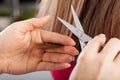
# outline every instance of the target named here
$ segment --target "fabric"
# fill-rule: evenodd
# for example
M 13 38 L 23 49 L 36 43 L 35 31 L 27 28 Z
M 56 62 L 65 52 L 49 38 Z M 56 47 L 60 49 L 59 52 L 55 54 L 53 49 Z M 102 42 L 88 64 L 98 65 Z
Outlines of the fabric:
M 69 77 L 76 63 L 74 62 L 72 62 L 71 65 L 71 67 L 66 69 L 61 70 L 51 71 L 52 76 L 54 80 L 69 80 Z

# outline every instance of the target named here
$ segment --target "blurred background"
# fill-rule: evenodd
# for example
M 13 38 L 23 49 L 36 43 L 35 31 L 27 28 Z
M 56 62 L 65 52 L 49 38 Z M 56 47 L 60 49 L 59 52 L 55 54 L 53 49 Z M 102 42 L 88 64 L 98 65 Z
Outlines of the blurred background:
M 0 30 L 1 30 L 5 27 L 12 22 L 16 21 L 21 20 L 27 19 L 35 16 L 36 12 L 36 8 L 38 4 L 37 5 L 37 0 L 0 0 Z
M 36 11 L 38 4 L 38 0 L 0 0 L 0 31 L 1 31 L 9 25 L 14 22 L 17 21 L 28 19 L 34 17 L 36 13 Z M 44 71 L 40 72 L 36 72 L 23 75 L 17 75 L 1 74 L 0 76 L 0 80 L 52 80 L 52 78 L 49 71 Z

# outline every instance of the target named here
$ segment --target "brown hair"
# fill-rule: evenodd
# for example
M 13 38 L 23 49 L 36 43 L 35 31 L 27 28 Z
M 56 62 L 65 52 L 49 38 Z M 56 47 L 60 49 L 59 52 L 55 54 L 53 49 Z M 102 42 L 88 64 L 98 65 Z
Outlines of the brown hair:
M 82 24 L 84 28 L 85 32 L 93 37 L 98 34 L 103 33 L 106 35 L 107 39 L 108 40 L 113 37 L 115 37 L 120 38 L 120 33 L 119 35 L 120 29 L 119 25 L 120 27 L 120 0 L 86 0 L 84 4 L 80 18 L 82 22 Z
M 82 8 L 83 0 L 77 0 L 79 1 L 73 0 L 59 0 L 59 3 L 57 7 L 56 17 L 60 17 L 64 19 L 72 24 L 74 24 L 73 17 L 72 19 L 71 7 L 71 3 L 74 7 L 74 9 L 75 9 L 77 14 L 79 15 L 81 11 Z M 56 19 L 55 20 L 53 25 L 54 25 L 53 31 L 68 35 L 70 34 L 69 30 Z
M 51 15 L 49 16 L 53 19 L 50 21 L 51 25 L 48 25 L 52 27 L 52 31 L 59 32 L 57 33 L 69 34 L 69 33 L 68 29 L 63 26 L 57 19 L 57 17 L 60 17 L 66 20 L 71 23 L 73 23 L 73 20 L 70 7 L 71 5 L 72 4 L 76 10 L 78 15 L 79 15 L 82 8 L 83 0 L 77 0 L 79 1 L 73 0 L 41 0 L 40 7 L 39 5 L 39 10 L 37 16 L 38 17 L 44 16 L 47 15 Z
M 72 24 L 74 24 L 73 18 L 72 17 L 71 8 L 71 4 L 73 5 L 75 10 L 76 10 L 76 11 L 79 16 L 83 5 L 84 0 L 76 0 L 78 1 L 74 0 L 41 0 L 41 1 L 38 14 L 37 17 L 41 17 L 41 13 L 42 15 L 43 13 L 42 17 L 43 16 L 46 14 L 52 16 L 52 19 L 46 27 L 47 27 L 47 30 L 49 30 L 60 33 L 66 35 L 70 36 L 77 42 L 79 42 L 77 38 L 78 37 L 76 37 L 72 35 L 71 34 L 69 30 L 57 20 L 57 17 L 60 17 L 64 19 Z M 80 50 L 79 44 L 75 45 L 77 46 L 78 50 Z M 51 27 L 51 29 L 48 29 L 48 27 Z M 49 4 L 48 6 L 47 4 L 48 4 Z M 43 4 L 44 6 L 42 6 Z M 47 6 L 46 8 L 46 4 Z M 44 10 L 41 10 L 42 9 Z
M 120 0 L 48 0 L 49 2 L 51 1 L 51 3 L 55 1 L 57 2 L 54 4 L 56 8 L 54 10 L 54 17 L 53 17 L 54 19 L 52 20 L 53 22 L 51 26 L 52 26 L 52 31 L 53 31 L 67 35 L 71 35 L 70 34 L 69 30 L 62 25 L 57 19 L 58 16 L 64 19 L 74 25 L 74 22 L 72 17 L 71 10 L 70 8 L 71 4 L 75 7 L 74 8 L 79 16 L 80 20 L 82 23 L 85 33 L 86 33 L 91 36 L 94 37 L 96 35 L 101 34 L 99 33 L 104 33 L 106 35 L 107 39 L 108 40 L 113 37 L 115 37 L 120 38 L 120 26 L 119 28 L 120 22 Z M 76 42 L 77 40 L 75 36 L 72 36 L 74 40 L 75 38 Z M 44 1 L 46 0 L 41 0 Z M 50 8 L 46 9 L 47 10 Z

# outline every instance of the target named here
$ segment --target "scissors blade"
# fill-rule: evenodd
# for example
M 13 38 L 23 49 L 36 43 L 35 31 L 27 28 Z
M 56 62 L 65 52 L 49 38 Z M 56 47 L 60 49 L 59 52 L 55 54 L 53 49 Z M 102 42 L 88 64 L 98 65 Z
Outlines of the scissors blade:
M 72 5 L 71 4 L 71 8 L 73 16 L 75 22 L 76 28 L 84 32 L 83 28 L 81 24 L 77 15 Z
M 56 18 L 63 24 L 74 34 L 83 42 L 85 43 L 92 39 L 91 37 L 87 35 L 83 32 L 80 30 L 75 28 L 75 27 L 64 20 L 58 17 Z
M 71 9 L 74 21 L 75 21 L 76 28 L 82 30 L 80 31 L 84 32 L 83 28 L 76 13 L 72 5 L 71 4 Z M 81 45 L 81 50 L 83 50 L 86 44 L 79 39 L 80 47 Z

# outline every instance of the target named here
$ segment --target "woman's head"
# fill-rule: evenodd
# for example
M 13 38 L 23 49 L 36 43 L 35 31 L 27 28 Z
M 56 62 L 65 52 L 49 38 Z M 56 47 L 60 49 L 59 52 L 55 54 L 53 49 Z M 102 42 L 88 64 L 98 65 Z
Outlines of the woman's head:
M 80 20 L 81 21 L 85 32 L 89 35 L 93 37 L 98 34 L 103 33 L 107 36 L 107 40 L 108 40 L 112 37 L 115 37 L 120 38 L 120 33 L 119 35 L 120 30 L 120 26 L 119 28 L 120 22 L 120 0 L 42 0 L 42 3 L 40 3 L 44 5 L 45 6 L 40 5 L 41 7 L 39 11 L 40 12 L 39 16 L 40 15 L 45 13 L 46 11 L 48 16 L 50 14 L 52 19 L 51 24 L 47 27 L 52 27 L 51 30 L 56 32 L 64 34 L 69 35 L 71 34 L 68 29 L 63 26 L 57 19 L 58 16 L 64 19 L 72 24 L 74 24 L 74 22 L 72 17 L 71 8 L 70 10 L 71 3 L 74 7 L 74 8 L 79 16 Z M 47 7 L 46 8 L 46 6 L 43 2 L 50 5 L 47 5 Z M 44 11 L 45 9 L 45 12 Z
M 50 21 L 51 25 L 48 27 L 52 27 L 52 31 L 53 31 L 64 34 L 69 34 L 69 30 L 60 23 L 57 19 L 57 17 L 60 17 L 66 20 L 71 23 L 73 23 L 72 13 L 71 12 L 71 7 L 70 9 L 71 5 L 72 4 L 76 10 L 79 16 L 80 12 L 81 8 L 82 8 L 83 0 L 41 0 L 41 1 L 37 17 L 45 16 L 46 15 L 51 15 L 49 16 L 53 19 L 51 20 Z

